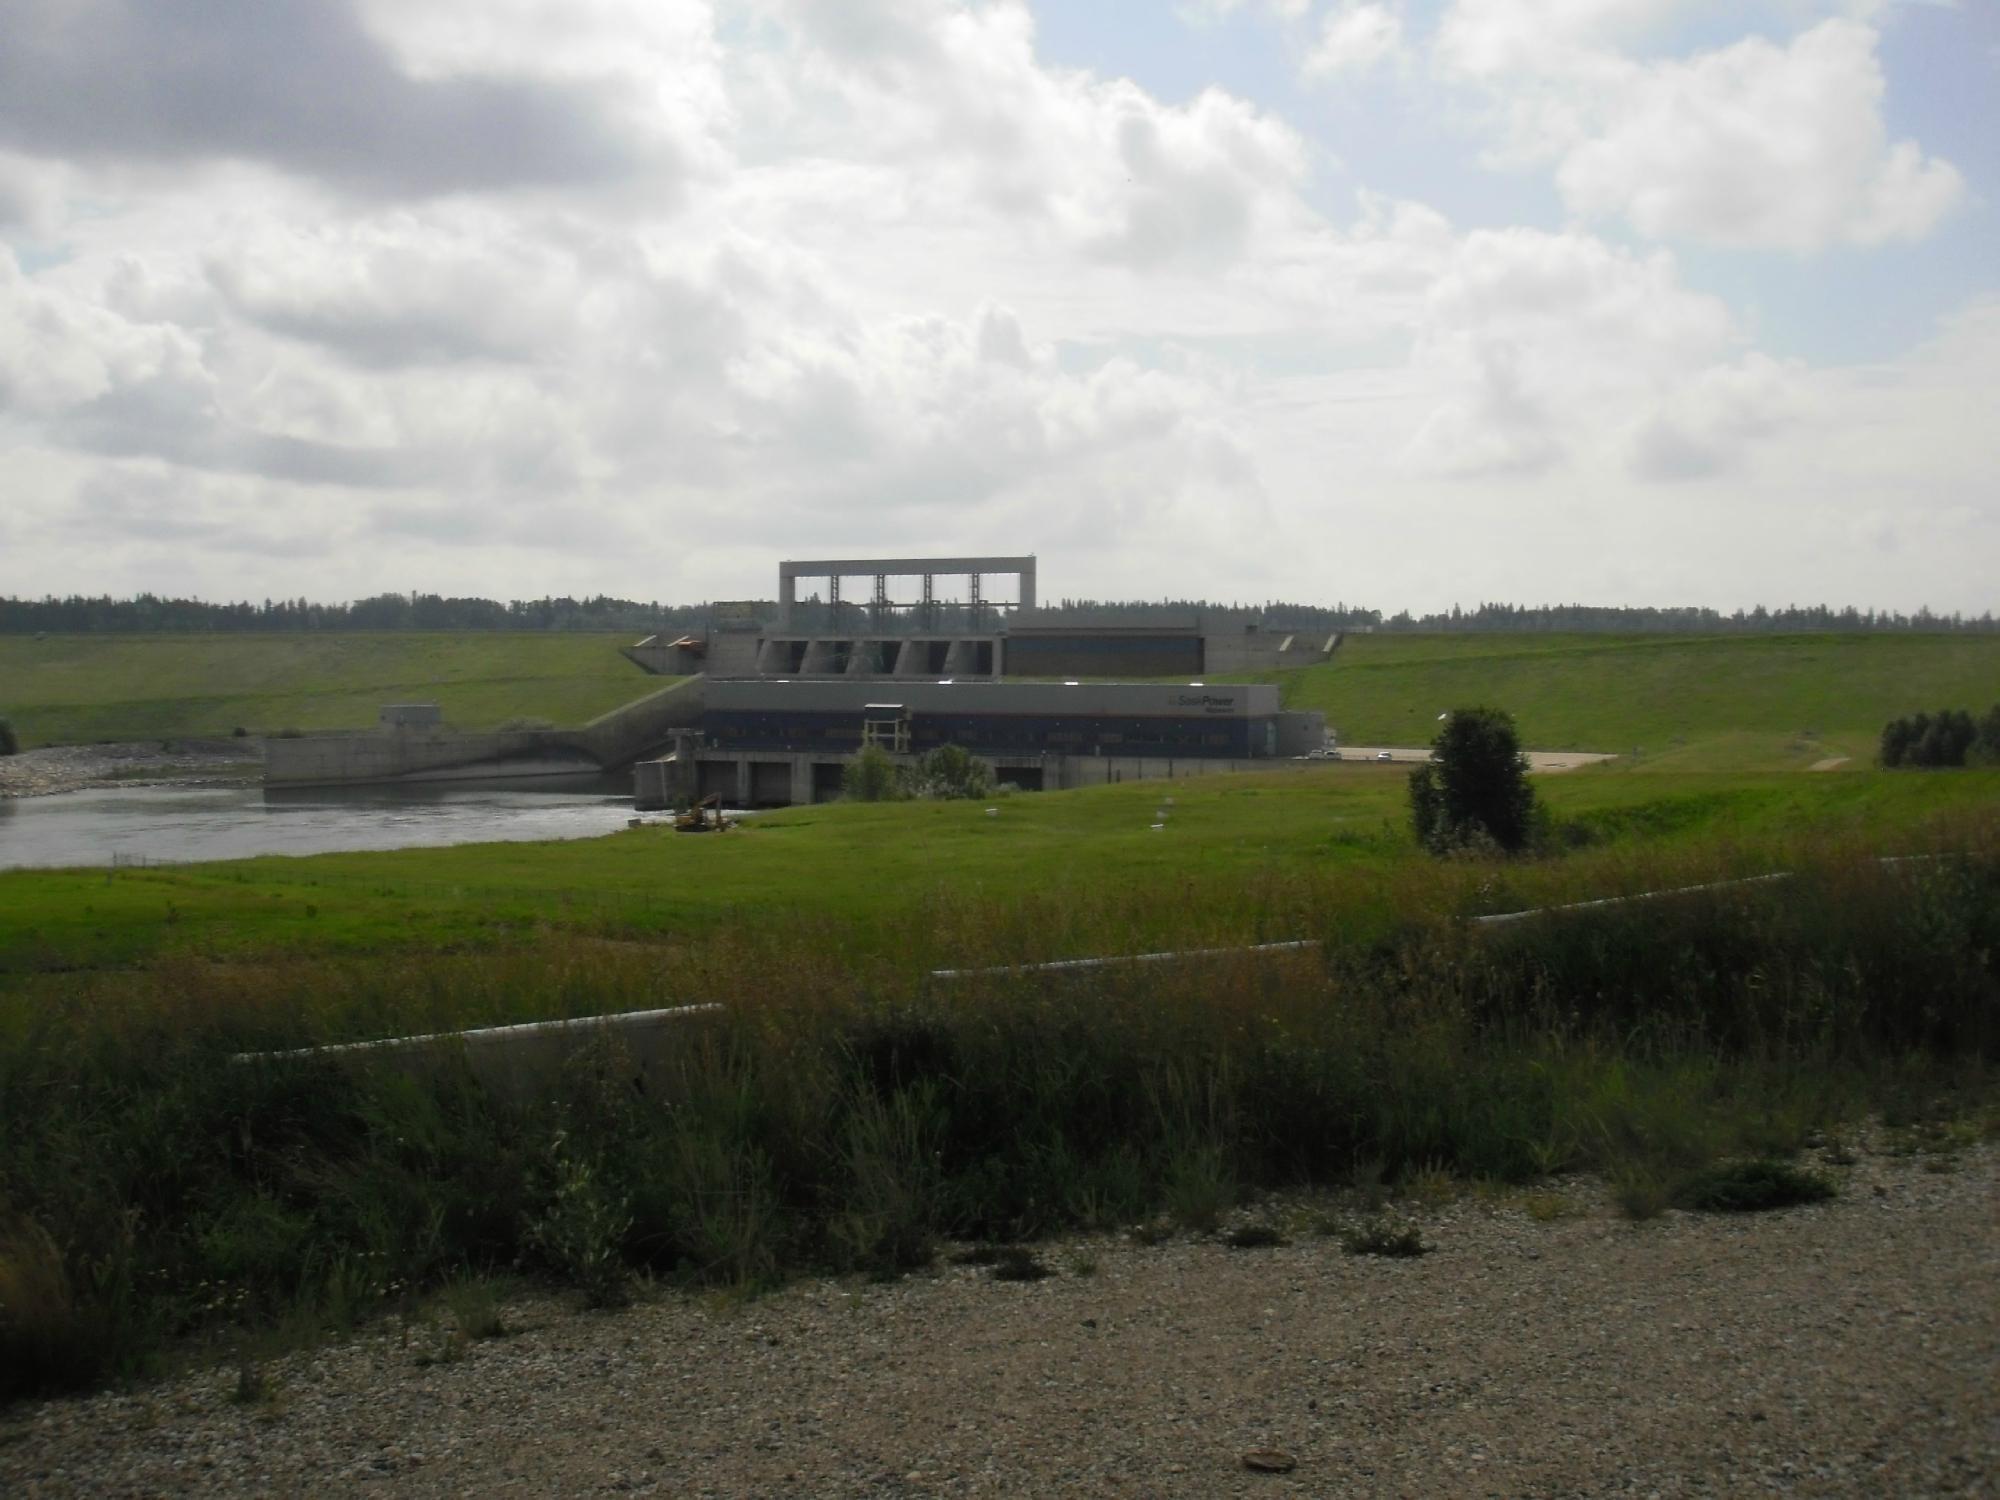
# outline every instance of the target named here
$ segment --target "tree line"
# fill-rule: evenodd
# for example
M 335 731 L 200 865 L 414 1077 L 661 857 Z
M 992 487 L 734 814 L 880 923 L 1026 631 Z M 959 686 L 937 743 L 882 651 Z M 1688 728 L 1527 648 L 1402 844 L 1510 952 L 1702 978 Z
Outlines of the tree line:
M 1976 721 L 1966 709 L 1944 709 L 1935 714 L 1921 713 L 1889 721 L 1881 734 L 1880 763 L 1889 768 L 1907 767 L 1920 768 L 2000 765 L 2000 704 Z
M 387 593 L 336 604 L 294 599 L 218 603 L 148 594 L 133 596 L 0 597 L 0 634 L 51 633 L 434 631 L 583 631 L 686 632 L 707 628 L 715 608 L 707 603 L 678 605 L 601 596 L 499 601 L 478 597 Z M 1278 600 L 1252 603 L 1183 599 L 1121 601 L 1065 598 L 1032 614 L 1035 625 L 1164 626 L 1214 631 L 1251 625 L 1288 630 L 1499 633 L 1566 632 L 1995 632 L 2000 626 L 1990 611 L 1975 617 L 1920 608 L 1913 613 L 1815 605 L 1719 612 L 1713 609 L 1486 603 L 1427 614 L 1395 613 L 1342 602 L 1329 606 Z M 776 601 L 746 601 L 731 605 L 730 625 L 775 624 L 780 617 Z M 964 605 L 939 604 L 938 628 L 991 628 L 1000 615 L 989 606 L 975 623 Z M 802 627 L 832 628 L 830 606 L 801 600 Z M 865 604 L 842 603 L 840 627 L 860 627 L 868 615 Z
M 352 631 L 685 631 L 705 626 L 708 607 L 671 605 L 598 596 L 580 599 L 564 596 L 512 602 L 422 594 L 385 594 L 343 603 L 319 603 L 304 598 L 224 603 L 142 594 L 132 598 L 73 596 L 35 600 L 0 596 L 0 633 L 310 633 Z

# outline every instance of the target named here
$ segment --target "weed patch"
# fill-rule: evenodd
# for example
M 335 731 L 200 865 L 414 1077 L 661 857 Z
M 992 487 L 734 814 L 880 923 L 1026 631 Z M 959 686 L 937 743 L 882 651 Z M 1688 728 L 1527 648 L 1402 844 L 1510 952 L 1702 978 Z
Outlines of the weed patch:
M 1287 1243 L 1284 1236 L 1276 1226 L 1259 1222 L 1242 1225 L 1224 1235 L 1224 1243 L 1235 1249 L 1248 1249 L 1278 1247 Z
M 1394 1258 L 1413 1258 L 1427 1253 L 1429 1247 L 1423 1242 L 1420 1231 L 1413 1225 L 1395 1225 L 1383 1220 L 1373 1220 L 1348 1229 L 1341 1235 L 1343 1247 L 1348 1254 L 1378 1256 Z
M 1737 1212 L 1770 1210 L 1827 1200 L 1837 1195 L 1836 1185 L 1826 1176 L 1776 1161 L 1763 1159 L 1719 1164 L 1694 1174 L 1683 1185 L 1676 1197 L 1683 1207 L 1708 1212 Z
M 1028 1246 L 1010 1245 L 997 1248 L 990 1274 L 995 1280 L 1009 1282 L 1028 1282 L 1041 1280 L 1054 1274 L 1051 1268 Z

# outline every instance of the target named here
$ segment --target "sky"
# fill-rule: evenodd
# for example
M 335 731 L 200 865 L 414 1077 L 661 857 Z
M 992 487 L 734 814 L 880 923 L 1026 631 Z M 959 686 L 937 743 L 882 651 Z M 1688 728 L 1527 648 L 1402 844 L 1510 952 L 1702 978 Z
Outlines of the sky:
M 1485 600 L 1732 607 L 1814 602 L 1981 613 L 2000 605 L 2000 0 L 218 0 L 7 0 L 0 7 L 0 593 L 345 599 L 398 590 L 511 598 L 602 594 L 672 602 L 773 596 L 780 557 L 1037 553 L 1042 597 L 1268 599 L 1424 611 Z

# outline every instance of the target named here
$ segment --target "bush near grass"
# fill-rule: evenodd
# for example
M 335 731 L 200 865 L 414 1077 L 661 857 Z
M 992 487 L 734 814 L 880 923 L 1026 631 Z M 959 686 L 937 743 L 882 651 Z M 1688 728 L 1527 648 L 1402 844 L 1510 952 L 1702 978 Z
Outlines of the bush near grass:
M 842 792 L 847 799 L 864 802 L 878 802 L 896 800 L 904 796 L 905 792 L 896 761 L 878 745 L 868 744 L 845 762 L 842 772 Z
M 11 723 L 6 717 L 0 717 L 0 757 L 16 755 L 19 750 L 19 740 Z
M 1769 1159 L 1721 1163 L 1694 1173 L 1682 1186 L 1676 1197 L 1682 1207 L 1709 1212 L 1739 1212 L 1768 1210 L 1828 1200 L 1837 1195 L 1835 1183 L 1826 1176 Z
M 957 745 L 947 744 L 929 753 L 912 767 L 907 783 L 910 794 L 917 797 L 941 800 L 978 800 L 992 795 L 994 788 L 993 774 L 987 763 Z
M 1513 854 L 1527 845 L 1535 829 L 1537 804 L 1512 718 L 1500 709 L 1477 707 L 1452 710 L 1432 743 L 1431 760 L 1410 773 L 1409 802 L 1412 825 L 1419 843 L 1433 853 L 1497 851 Z
M 1871 854 L 1800 856 L 1793 881 L 1474 930 L 1461 920 L 1471 883 L 1459 867 L 1428 863 L 1398 880 L 1394 924 L 1351 935 L 1330 916 L 1322 954 L 1275 971 L 1269 957 L 1091 971 L 1054 983 L 1010 973 L 934 992 L 880 963 L 828 963 L 843 933 L 807 922 L 662 954 L 550 937 L 529 950 L 264 966 L 185 960 L 108 974 L 12 977 L 0 989 L 0 1225 L 0 1303 L 0 1383 L 10 1392 L 71 1386 L 142 1368 L 172 1338 L 236 1325 L 345 1327 L 401 1293 L 514 1263 L 613 1302 L 634 1274 L 738 1286 L 826 1268 L 893 1275 L 942 1238 L 1014 1242 L 1073 1226 L 1177 1217 L 1212 1223 L 1245 1192 L 1407 1177 L 1426 1171 L 1518 1183 L 1563 1169 L 1680 1177 L 1719 1158 L 1784 1150 L 1890 1090 L 1930 1099 L 2000 1061 L 2000 855 L 1989 846 L 1955 862 L 1884 868 Z M 589 1049 L 551 1086 L 516 1104 L 492 1097 L 449 1054 L 421 1074 L 310 1059 L 243 1067 L 230 1054 L 465 1024 L 465 1017 L 646 1008 L 673 1002 L 663 983 L 727 1007 L 638 1090 L 629 1058 Z M 1019 962 L 1013 928 L 963 933 L 966 967 Z M 1096 952 L 1116 952 L 1127 910 L 1106 894 L 1097 928 L 1063 929 Z M 1318 886 L 1276 883 L 1261 893 L 1269 910 L 1311 912 Z M 1674 885 L 1680 869 L 1634 871 L 1634 880 Z
M 1395 1226 L 1385 1221 L 1376 1220 L 1350 1228 L 1341 1236 L 1343 1248 L 1350 1254 L 1379 1256 L 1393 1258 L 1412 1258 L 1428 1253 L 1420 1232 L 1414 1225 Z

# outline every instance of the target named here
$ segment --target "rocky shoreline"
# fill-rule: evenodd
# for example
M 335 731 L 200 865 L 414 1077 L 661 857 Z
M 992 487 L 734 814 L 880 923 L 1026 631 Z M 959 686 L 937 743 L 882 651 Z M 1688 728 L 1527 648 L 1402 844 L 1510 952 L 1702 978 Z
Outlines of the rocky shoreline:
M 262 775 L 262 739 L 249 738 L 185 739 L 42 747 L 0 759 L 0 799 L 35 797 L 106 787 L 243 785 L 256 782 Z

